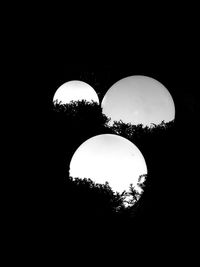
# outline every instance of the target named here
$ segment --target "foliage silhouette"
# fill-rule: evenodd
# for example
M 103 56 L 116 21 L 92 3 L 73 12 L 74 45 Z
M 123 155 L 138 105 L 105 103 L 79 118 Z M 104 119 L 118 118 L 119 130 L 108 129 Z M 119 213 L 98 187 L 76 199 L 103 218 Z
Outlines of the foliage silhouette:
M 104 125 L 103 126 L 107 124 L 109 120 L 102 112 L 102 108 L 101 107 L 98 103 L 93 101 L 89 102 L 85 100 L 81 100 L 83 101 L 72 101 L 68 104 L 62 104 L 56 101 L 52 104 L 54 104 L 53 110 L 57 113 L 59 113 L 59 118 L 62 119 L 66 120 L 71 123 L 79 126 L 84 124 L 88 124 L 88 120 L 91 124 L 91 120 L 94 120 L 93 123 L 96 127 Z
M 160 220 L 167 221 L 169 213 L 173 213 L 175 217 L 175 211 L 172 207 L 176 198 L 176 194 L 179 189 L 180 183 L 173 178 L 181 176 L 176 167 L 178 151 L 181 144 L 177 143 L 179 136 L 177 136 L 177 122 L 172 122 L 165 124 L 164 122 L 157 126 L 153 125 L 149 128 L 138 125 L 125 124 L 122 122 L 115 122 L 113 127 L 108 126 L 109 118 L 102 114 L 102 108 L 96 103 L 88 103 L 84 101 L 61 106 L 57 105 L 53 106 L 51 115 L 50 127 L 49 131 L 56 143 L 53 147 L 50 143 L 51 149 L 51 170 L 49 175 L 53 190 L 58 186 L 58 193 L 63 187 L 63 180 L 69 177 L 69 165 L 72 157 L 77 148 L 85 141 L 89 138 L 95 135 L 107 133 L 119 134 L 134 143 L 140 150 L 144 156 L 147 164 L 148 174 L 148 178 L 145 183 L 145 189 L 140 199 L 132 206 L 117 205 L 116 202 L 121 203 L 120 196 L 123 200 L 125 195 L 119 196 L 112 202 L 107 199 L 114 197 L 111 193 L 106 195 L 104 191 L 101 196 L 99 189 L 91 190 L 81 182 L 75 186 L 70 179 L 65 183 L 64 190 L 62 194 L 62 213 L 66 220 L 78 217 L 78 219 L 95 217 L 106 218 L 118 218 L 124 220 L 131 220 L 131 223 L 138 221 L 138 224 L 145 226 L 146 220 L 150 224 Z M 173 189 L 168 186 L 173 183 Z
M 148 135 L 149 136 L 159 136 L 167 131 L 173 127 L 174 123 L 174 121 L 173 121 L 166 123 L 163 121 L 159 124 L 157 125 L 152 123 L 151 127 L 145 126 L 143 124 L 139 124 L 135 125 L 130 123 L 125 123 L 122 120 L 118 121 L 114 121 L 113 125 L 109 127 L 112 129 L 113 133 L 115 133 L 125 137 L 129 139 L 136 138 L 143 138 Z
M 113 191 L 107 182 L 104 184 L 99 184 L 92 181 L 91 179 L 87 178 L 82 179 L 78 178 L 67 177 L 65 180 L 65 187 L 63 197 L 64 197 L 63 202 L 64 201 L 66 205 L 70 203 L 69 208 L 67 209 L 63 208 L 69 217 L 69 213 L 76 213 L 76 216 L 92 217 L 94 218 L 98 217 L 107 218 L 123 216 L 126 214 L 126 216 L 133 216 L 133 210 L 136 211 L 135 204 L 139 198 L 139 193 L 134 187 L 130 185 L 130 191 L 127 192 L 125 191 L 121 193 Z M 128 201 L 125 200 L 127 196 L 131 196 Z M 126 206 L 126 201 L 130 205 Z

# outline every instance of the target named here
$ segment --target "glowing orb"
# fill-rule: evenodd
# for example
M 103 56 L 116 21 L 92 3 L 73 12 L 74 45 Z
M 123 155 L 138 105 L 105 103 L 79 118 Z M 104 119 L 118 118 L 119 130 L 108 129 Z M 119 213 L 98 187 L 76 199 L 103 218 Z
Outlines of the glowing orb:
M 123 137 L 111 134 L 101 134 L 93 137 L 84 142 L 75 152 L 70 163 L 70 176 L 74 178 L 89 178 L 96 183 L 104 184 L 107 181 L 113 190 L 113 191 L 121 193 L 125 190 L 128 192 L 130 185 L 137 186 L 138 180 L 140 175 L 147 175 L 147 168 L 144 157 L 138 148 L 131 142 Z
M 85 100 L 89 102 L 93 101 L 98 103 L 99 105 L 99 99 L 97 94 L 93 88 L 88 84 L 84 82 L 76 80 L 72 80 L 74 81 L 69 81 L 60 86 L 55 93 L 53 98 L 53 102 L 57 102 L 61 104 L 67 104 L 71 102 L 72 101 L 80 101 Z
M 113 85 L 107 92 L 104 97 L 102 102 L 102 106 L 103 112 L 106 116 L 111 118 L 110 124 L 112 125 L 113 121 L 117 121 L 121 120 L 125 123 L 138 124 L 142 124 L 145 126 L 150 126 L 152 122 L 157 125 L 164 121 L 165 123 L 174 120 L 175 116 L 175 108 L 174 103 L 172 97 L 169 92 L 161 83 L 154 79 L 149 77 L 137 75 L 135 76 L 131 76 L 120 80 Z

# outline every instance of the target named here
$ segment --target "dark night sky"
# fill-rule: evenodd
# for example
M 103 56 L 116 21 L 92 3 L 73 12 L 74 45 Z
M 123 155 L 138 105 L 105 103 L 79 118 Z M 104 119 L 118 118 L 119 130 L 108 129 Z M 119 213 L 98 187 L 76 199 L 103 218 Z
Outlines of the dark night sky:
M 19 76 L 21 80 L 13 90 L 22 92 L 23 101 L 31 111 L 31 118 L 27 117 L 22 104 L 22 114 L 25 118 L 24 129 L 22 136 L 27 150 L 31 150 L 33 160 L 24 154 L 27 159 L 27 164 L 23 162 L 27 169 L 25 182 L 22 187 L 23 193 L 27 190 L 27 198 L 31 198 L 34 212 L 36 200 L 38 224 L 40 220 L 40 215 L 44 217 L 47 202 L 46 194 L 51 196 L 51 192 L 42 191 L 48 183 L 51 170 L 55 160 L 59 161 L 56 136 L 59 139 L 59 133 L 55 135 L 56 130 L 51 120 L 52 98 L 58 87 L 68 80 L 79 79 L 89 83 L 97 92 L 101 100 L 110 86 L 120 79 L 132 75 L 145 75 L 156 79 L 168 89 L 174 99 L 176 111 L 176 117 L 180 124 L 179 131 L 175 137 L 178 144 L 176 148 L 177 162 L 172 165 L 177 165 L 176 175 L 170 170 L 176 182 L 178 190 L 177 194 L 185 197 L 172 207 L 175 215 L 179 217 L 180 205 L 182 213 L 177 223 L 174 219 L 167 215 L 172 220 L 171 224 L 175 223 L 175 228 L 170 245 L 174 245 L 176 251 L 174 240 L 177 236 L 177 230 L 183 222 L 185 227 L 182 234 L 181 229 L 178 238 L 184 238 L 188 222 L 193 227 L 193 218 L 198 210 L 197 204 L 199 193 L 196 185 L 197 177 L 196 169 L 197 163 L 196 151 L 197 144 L 194 136 L 197 132 L 199 121 L 198 111 L 199 107 L 198 90 L 199 92 L 198 75 L 199 61 L 197 57 L 197 33 L 196 28 L 198 24 L 195 20 L 198 16 L 191 14 L 187 4 L 185 12 L 181 10 L 183 3 L 176 10 L 173 5 L 164 16 L 167 4 L 162 4 L 158 13 L 156 7 L 153 14 L 147 7 L 148 18 L 143 10 L 144 6 L 139 10 L 130 6 L 130 13 L 127 12 L 128 6 L 122 11 L 120 1 L 120 12 L 109 11 L 105 6 L 97 19 L 99 27 L 93 22 L 99 8 L 96 4 L 94 12 L 88 12 L 94 16 L 88 16 L 89 21 L 85 24 L 85 18 L 87 14 L 80 10 L 83 17 L 78 18 L 79 14 L 75 10 L 65 9 L 65 17 L 58 12 L 58 17 L 65 20 L 61 22 L 62 30 L 59 25 L 55 26 L 56 12 L 48 13 L 46 4 L 44 10 L 38 8 L 41 12 L 41 19 L 34 13 L 33 25 L 23 32 L 23 42 L 19 44 L 20 49 L 16 46 L 20 38 L 18 28 L 15 32 L 10 50 L 17 54 L 17 59 L 9 61 L 9 68 L 19 70 Z M 134 257 L 132 246 L 135 241 L 134 237 L 130 246 L 124 246 L 126 258 L 129 247 L 131 264 Z M 154 233 L 147 225 L 147 230 L 152 233 L 152 239 L 146 247 L 151 247 L 154 240 Z M 23 211 L 23 216 L 30 207 L 22 197 L 22 206 L 27 205 Z M 18 119 L 13 115 L 13 122 L 18 126 L 14 130 L 19 131 Z M 54 20 L 50 23 L 45 17 L 45 13 Z M 48 233 L 48 238 L 52 238 L 51 232 L 54 227 L 54 224 Z M 25 62 L 20 61 L 22 52 L 24 53 Z M 105 22 L 105 13 L 107 13 L 109 24 Z M 169 246 L 165 250 L 167 254 L 164 259 L 168 258 Z M 39 231 L 43 235 L 46 225 Z M 29 122 L 31 135 L 27 134 Z M 77 249 L 77 239 L 72 247 Z M 153 255 L 157 257 L 158 251 L 154 250 Z M 54 242 L 53 246 L 59 246 L 59 242 Z M 21 28 L 27 24 L 25 19 Z M 39 169 L 35 168 L 39 160 Z M 157 246 L 162 248 L 158 240 Z M 29 230 L 35 228 L 35 223 Z M 183 186 L 178 187 L 179 181 Z M 39 192 L 43 196 L 38 198 Z M 51 215 L 55 222 L 55 215 Z M 58 227 L 56 230 L 61 226 L 56 222 Z M 116 17 L 112 18 L 113 12 Z M 29 13 L 25 12 L 28 18 Z M 173 156 L 174 151 L 170 151 Z M 122 238 L 124 244 L 124 234 Z M 70 12 L 72 16 L 68 16 Z

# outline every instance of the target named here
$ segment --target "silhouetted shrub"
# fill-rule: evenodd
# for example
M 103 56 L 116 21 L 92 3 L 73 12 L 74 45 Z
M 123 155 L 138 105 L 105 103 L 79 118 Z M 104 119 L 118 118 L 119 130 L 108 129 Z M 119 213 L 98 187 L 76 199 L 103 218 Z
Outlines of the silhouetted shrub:
M 102 109 L 100 105 L 96 102 L 93 101 L 89 102 L 85 100 L 81 100 L 83 101 L 72 101 L 68 104 L 62 104 L 56 101 L 55 100 L 53 108 L 54 112 L 58 113 L 59 117 L 68 121 L 72 121 L 77 125 L 85 123 L 88 124 L 87 121 L 90 123 L 97 125 L 105 125 L 108 123 L 109 119 L 102 113 Z
M 64 204 L 64 213 L 69 214 L 67 215 L 76 213 L 76 216 L 81 216 L 109 218 L 119 216 L 117 217 L 128 216 L 133 216 L 133 212 L 136 210 L 135 203 L 140 200 L 140 195 L 136 189 L 130 184 L 130 190 L 127 192 L 125 191 L 121 193 L 115 192 L 110 187 L 108 181 L 104 184 L 95 183 L 90 179 L 84 178 L 84 179 L 68 177 L 65 180 L 65 186 L 63 198 Z M 140 187 L 144 189 L 144 184 Z M 127 202 L 127 196 L 130 196 Z M 139 179 L 138 185 L 141 184 Z

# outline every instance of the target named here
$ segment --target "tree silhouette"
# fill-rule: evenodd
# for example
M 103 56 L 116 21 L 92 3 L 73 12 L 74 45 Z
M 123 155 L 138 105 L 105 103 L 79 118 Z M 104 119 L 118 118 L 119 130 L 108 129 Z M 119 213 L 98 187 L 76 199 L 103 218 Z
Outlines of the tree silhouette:
M 135 205 L 140 199 L 141 192 L 139 193 L 137 189 L 130 185 L 130 190 L 121 193 L 113 191 L 107 182 L 103 184 L 96 183 L 89 178 L 79 179 L 81 178 L 73 178 L 69 176 L 65 178 L 63 197 L 63 213 L 69 218 L 75 217 L 88 218 L 98 218 L 100 217 L 105 219 L 112 218 L 120 218 L 124 216 L 129 217 L 133 217 L 134 211 L 135 213 L 137 209 Z M 139 179 L 138 184 L 141 188 L 144 188 L 144 182 L 140 179 L 145 176 L 141 176 Z
M 102 108 L 96 103 L 89 103 L 85 101 L 79 101 L 64 105 L 55 104 L 52 108 L 50 128 L 51 135 L 56 142 L 55 145 L 50 144 L 52 157 L 49 175 L 54 193 L 57 186 L 57 209 L 63 217 L 62 221 L 77 221 L 95 218 L 110 218 L 107 222 L 113 219 L 124 223 L 129 221 L 132 223 L 137 221 L 139 225 L 144 225 L 146 221 L 159 220 L 172 208 L 172 204 L 175 197 L 175 190 L 169 189 L 169 183 L 173 183 L 175 189 L 179 188 L 172 176 L 179 174 L 171 172 L 176 163 L 176 154 L 171 152 L 177 145 L 177 140 L 175 135 L 177 124 L 174 122 L 167 123 L 162 122 L 159 126 L 143 127 L 143 125 L 136 125 L 126 124 L 121 121 L 115 122 L 113 126 L 108 126 L 109 118 L 102 114 Z M 91 181 L 86 179 L 71 179 L 68 172 L 71 159 L 77 148 L 86 140 L 96 135 L 107 133 L 119 134 L 134 143 L 141 151 L 147 163 L 148 177 L 145 182 L 145 188 L 139 199 L 136 191 L 132 188 L 130 192 L 116 193 L 109 189 L 108 185 L 99 185 L 93 184 L 91 176 Z M 128 196 L 132 192 L 132 200 L 128 203 L 124 202 Z M 60 201 L 62 202 L 61 208 L 58 208 Z M 61 189 L 63 194 L 59 193 Z M 63 188 L 63 180 L 65 181 Z
M 53 106 L 54 104 L 53 108 L 54 112 L 58 113 L 59 118 L 60 120 L 64 119 L 67 122 L 69 122 L 74 125 L 81 126 L 86 124 L 91 123 L 96 127 L 98 128 L 107 124 L 109 120 L 102 112 L 102 108 L 101 107 L 98 103 L 93 101 L 89 102 L 85 100 L 80 100 L 82 101 L 71 101 L 70 103 L 66 104 L 62 104 L 61 102 L 55 101 L 54 100 Z M 91 125 L 87 125 L 90 126 L 89 129 Z
M 54 174 L 57 175 L 58 169 L 60 173 L 61 171 L 63 178 L 69 168 L 69 164 L 72 157 L 75 151 L 83 142 L 92 137 L 96 135 L 111 132 L 106 126 L 108 118 L 102 114 L 101 107 L 95 102 L 89 102 L 82 100 L 84 101 L 72 101 L 71 103 L 63 105 L 55 101 L 52 105 L 51 116 L 48 133 L 51 133 L 52 139 L 52 144 L 48 144 L 51 146 L 52 158 L 52 165 L 55 169 Z
M 157 125 L 152 123 L 150 127 L 146 126 L 142 125 L 144 124 L 139 124 L 135 125 L 130 123 L 125 123 L 122 120 L 118 121 L 114 121 L 113 125 L 108 127 L 115 133 L 125 137 L 129 139 L 136 138 L 134 139 L 141 138 L 139 139 L 143 138 L 148 135 L 156 135 L 160 136 L 162 134 L 167 130 L 171 129 L 173 127 L 174 123 L 174 121 L 169 121 L 171 122 L 166 123 L 163 121 L 159 124 Z

